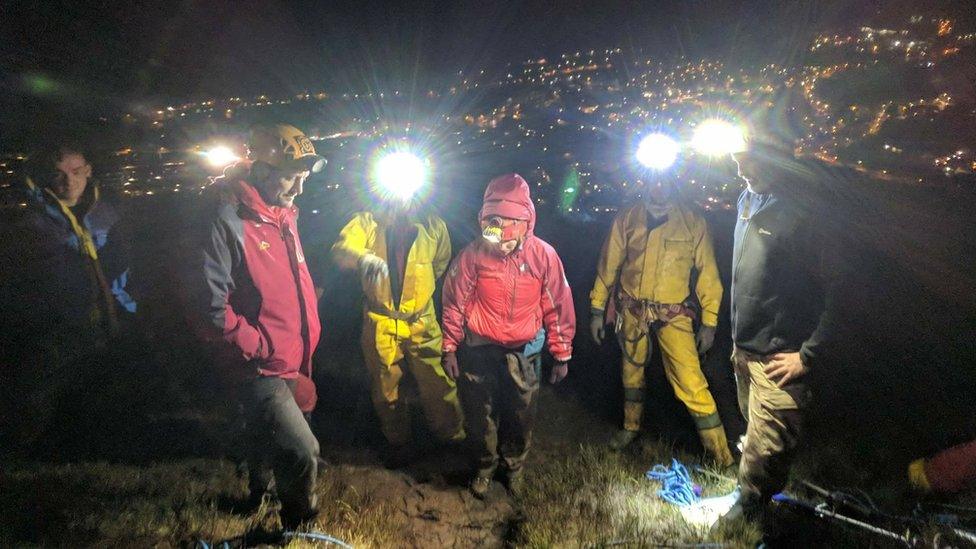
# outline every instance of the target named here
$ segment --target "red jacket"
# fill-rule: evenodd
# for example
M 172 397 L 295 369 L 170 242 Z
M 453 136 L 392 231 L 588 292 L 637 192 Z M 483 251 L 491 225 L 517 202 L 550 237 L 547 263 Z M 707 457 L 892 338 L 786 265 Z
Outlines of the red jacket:
M 544 324 L 550 352 L 557 361 L 568 361 L 572 354 L 572 341 L 575 334 L 575 314 L 571 291 L 561 261 L 552 246 L 531 234 L 535 224 L 535 212 L 526 182 L 515 173 L 494 179 L 489 185 L 480 217 L 496 215 L 528 221 L 528 234 L 522 245 L 510 255 L 501 257 L 491 252 L 481 239 L 468 245 L 454 261 L 445 278 L 443 297 L 443 351 L 454 352 L 465 337 L 465 330 L 505 347 L 514 348 L 531 342 Z
M 254 187 L 244 180 L 224 180 L 217 181 L 214 190 L 221 195 L 216 214 L 209 226 L 209 236 L 201 252 L 202 268 L 196 276 L 204 286 L 197 304 L 205 306 L 212 339 L 221 339 L 230 345 L 241 360 L 255 369 L 243 372 L 244 377 L 257 374 L 299 380 L 296 400 L 304 412 L 312 411 L 315 403 L 314 385 L 310 383 L 313 355 L 321 330 L 317 307 L 317 298 L 297 231 L 297 209 L 268 206 Z

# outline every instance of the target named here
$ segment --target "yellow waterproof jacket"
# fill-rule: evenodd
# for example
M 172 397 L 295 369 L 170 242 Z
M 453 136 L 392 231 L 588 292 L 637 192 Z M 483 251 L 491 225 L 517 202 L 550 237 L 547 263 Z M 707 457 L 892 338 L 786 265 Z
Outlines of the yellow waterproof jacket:
M 590 294 L 592 310 L 605 310 L 615 284 L 633 298 L 667 304 L 682 303 L 690 294 L 690 280 L 693 267 L 699 273 L 695 291 L 702 308 L 702 323 L 708 326 L 717 326 L 718 314 L 723 290 L 706 221 L 700 214 L 680 205 L 673 206 L 665 223 L 648 232 L 649 214 L 641 202 L 620 212 L 615 219 L 600 256 L 595 283 Z
M 385 316 L 398 316 L 402 319 L 418 317 L 433 309 L 432 298 L 437 280 L 446 270 L 451 258 L 451 246 L 446 224 L 436 215 L 430 214 L 412 221 L 418 231 L 407 257 L 398 309 L 394 311 L 394 302 L 388 276 L 380 285 L 372 285 L 363 280 L 363 289 L 370 312 Z M 363 212 L 356 215 L 342 230 L 332 249 L 334 258 L 342 268 L 355 269 L 361 257 L 366 254 L 374 254 L 390 264 L 387 254 L 386 230 L 388 225 L 382 217 L 369 212 Z

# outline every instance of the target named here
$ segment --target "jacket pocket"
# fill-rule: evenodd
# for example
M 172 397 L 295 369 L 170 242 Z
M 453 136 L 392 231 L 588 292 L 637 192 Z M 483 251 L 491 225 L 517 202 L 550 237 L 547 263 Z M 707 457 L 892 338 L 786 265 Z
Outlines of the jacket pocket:
M 257 353 L 257 358 L 264 361 L 267 361 L 273 357 L 275 353 L 275 346 L 272 342 L 271 336 L 267 329 L 259 321 L 256 327 L 261 337 L 260 342 L 260 347 Z
M 664 252 L 662 255 L 663 271 L 667 279 L 663 281 L 665 284 L 672 285 L 688 286 L 690 272 L 693 265 L 694 255 L 694 249 L 692 240 L 674 239 L 666 239 L 664 242 Z

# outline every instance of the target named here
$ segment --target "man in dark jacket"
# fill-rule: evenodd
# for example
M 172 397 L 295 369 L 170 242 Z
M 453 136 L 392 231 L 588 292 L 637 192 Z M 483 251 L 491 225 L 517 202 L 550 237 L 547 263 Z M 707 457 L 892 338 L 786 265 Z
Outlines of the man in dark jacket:
M 192 283 L 197 292 L 193 300 L 206 321 L 208 337 L 226 352 L 225 373 L 237 382 L 246 422 L 251 501 L 257 501 L 271 491 L 272 480 L 282 504 L 281 517 L 285 527 L 293 527 L 314 518 L 318 512 L 314 491 L 320 447 L 306 420 L 316 404 L 316 393 L 311 377 L 312 358 L 320 333 L 316 294 L 297 232 L 295 198 L 302 193 L 304 182 L 310 173 L 320 171 L 325 163 L 302 132 L 291 126 L 255 127 L 249 143 L 249 160 L 230 167 L 223 177 L 217 179 L 208 191 L 219 196 L 210 220 Z
M 836 240 L 829 237 L 826 218 L 813 219 L 818 201 L 814 200 L 816 183 L 832 176 L 822 164 L 794 159 L 792 141 L 762 134 L 749 142 L 747 150 L 734 154 L 740 177 L 748 183 L 738 202 L 738 217 L 734 238 L 731 297 L 731 321 L 734 346 L 733 360 L 739 389 L 739 403 L 749 422 L 739 470 L 740 498 L 723 522 L 742 517 L 761 520 L 771 496 L 784 488 L 790 464 L 803 432 L 803 411 L 809 402 L 808 371 L 819 366 L 834 324 L 836 270 L 825 267 L 836 253 Z
M 92 167 L 80 146 L 67 143 L 59 143 L 30 153 L 24 187 L 26 208 L 12 221 L 4 240 L 9 278 L 16 285 L 8 291 L 12 302 L 5 304 L 21 313 L 21 320 L 28 323 L 32 332 L 57 330 L 62 333 L 72 333 L 92 344 L 104 344 L 109 337 L 118 333 L 120 315 L 136 312 L 136 303 L 127 291 L 129 272 L 129 243 L 119 232 L 120 217 L 113 205 L 102 197 L 102 190 L 92 178 Z
M 119 343 L 116 337 L 126 318 L 136 312 L 136 302 L 128 292 L 129 268 L 129 241 L 121 232 L 120 216 L 92 178 L 92 167 L 81 147 L 64 139 L 30 153 L 24 185 L 23 204 L 0 234 L 0 263 L 5 271 L 0 284 L 0 307 L 4 311 L 0 335 L 3 339 L 0 372 L 2 406 L 9 411 L 0 415 L 0 447 L 32 446 L 34 440 L 44 436 L 57 407 L 88 392 L 111 363 L 102 353 L 115 350 Z M 25 429 L 5 429 L 30 417 Z

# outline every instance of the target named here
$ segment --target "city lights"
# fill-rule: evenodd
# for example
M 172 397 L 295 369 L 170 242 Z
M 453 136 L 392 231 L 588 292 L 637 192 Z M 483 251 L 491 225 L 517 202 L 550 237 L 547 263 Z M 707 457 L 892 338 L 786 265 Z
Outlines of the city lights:
M 699 125 L 695 130 L 692 139 L 692 147 L 699 153 L 710 156 L 721 156 L 732 153 L 741 152 L 746 149 L 745 133 L 742 129 L 725 120 L 715 119 L 710 119 Z
M 405 151 L 390 152 L 380 158 L 376 164 L 373 178 L 383 195 L 393 197 L 403 201 L 411 199 L 426 183 L 428 172 L 426 162 L 416 155 Z
M 674 139 L 664 134 L 656 133 L 647 136 L 641 140 L 635 155 L 638 161 L 646 167 L 655 170 L 662 171 L 673 165 L 677 159 L 680 149 L 679 145 Z
M 332 173 L 317 179 L 326 191 L 358 188 L 365 179 L 377 200 L 400 195 L 379 182 L 380 161 L 396 164 L 402 160 L 384 158 L 384 153 L 413 152 L 428 172 L 432 169 L 426 158 L 431 150 L 451 166 L 495 153 L 536 162 L 536 155 L 558 173 L 573 166 L 580 171 L 579 185 L 569 192 L 556 181 L 532 181 L 541 204 L 569 202 L 590 212 L 610 213 L 633 186 L 608 161 L 585 152 L 597 141 L 627 139 L 626 160 L 641 170 L 668 171 L 678 166 L 688 175 L 710 167 L 709 158 L 723 156 L 748 144 L 737 128 L 740 114 L 772 109 L 782 90 L 789 87 L 796 116 L 776 111 L 783 129 L 795 134 L 797 155 L 853 168 L 868 176 L 913 183 L 954 184 L 976 178 L 976 154 L 960 132 L 946 131 L 931 140 L 915 138 L 925 128 L 961 124 L 974 113 L 954 83 L 940 80 L 914 86 L 910 95 L 888 95 L 891 83 L 870 75 L 908 70 L 925 80 L 956 68 L 976 48 L 976 32 L 959 32 L 957 23 L 939 15 L 891 28 L 864 26 L 818 34 L 808 47 L 814 55 L 809 64 L 745 67 L 709 59 L 675 59 L 643 57 L 619 48 L 581 51 L 511 63 L 503 73 L 475 69 L 460 72 L 444 88 L 426 87 L 413 99 L 433 109 L 448 96 L 470 99 L 470 108 L 400 125 L 393 113 L 373 108 L 376 104 L 406 93 L 398 90 L 357 92 L 319 89 L 277 96 L 269 91 L 248 96 L 233 94 L 155 105 L 143 111 L 120 114 L 120 121 L 166 143 L 177 135 L 206 135 L 215 124 L 244 125 L 270 108 L 301 120 L 304 108 L 350 113 L 337 119 L 308 118 L 307 127 L 312 142 L 325 141 Z M 141 144 L 124 142 L 101 171 L 102 182 L 119 185 L 128 197 L 159 193 L 205 186 L 206 182 L 190 182 L 200 165 L 215 173 L 244 156 L 232 139 L 216 137 L 203 143 L 176 140 L 153 155 L 132 154 Z M 726 208 L 735 203 L 734 188 L 708 185 L 697 200 L 707 207 Z M 21 174 L 20 162 L 0 155 L 0 194 L 13 187 Z M 844 89 L 870 76 L 872 94 L 861 95 Z M 408 131 L 413 143 L 389 143 L 388 136 Z M 410 188 L 384 176 L 384 182 L 413 197 Z M 418 149 L 418 135 L 430 135 L 428 145 Z M 483 91 L 498 89 L 497 100 Z
M 202 153 L 205 159 L 206 159 L 207 163 L 214 167 L 221 168 L 229 165 L 240 160 L 240 157 L 236 154 L 227 146 L 216 146 Z

